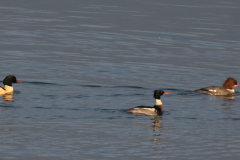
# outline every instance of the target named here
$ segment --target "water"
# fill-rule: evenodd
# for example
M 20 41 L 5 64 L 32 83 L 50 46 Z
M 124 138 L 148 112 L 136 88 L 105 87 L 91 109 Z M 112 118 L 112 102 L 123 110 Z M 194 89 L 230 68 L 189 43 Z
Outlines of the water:
M 0 159 L 125 159 L 237 159 L 240 155 L 240 145 L 239 126 L 240 114 L 239 88 L 235 88 L 237 92 L 233 100 L 190 92 L 196 89 L 211 85 L 221 85 L 227 76 L 231 76 L 240 81 L 239 55 L 240 45 L 239 35 L 240 17 L 240 4 L 237 0 L 201 1 L 153 0 L 91 1 L 44 1 L 34 2 L 27 0 L 0 1 L 0 40 L 1 76 L 2 80 L 7 75 L 12 74 L 25 83 L 14 85 L 15 92 L 13 96 L 0 96 Z M 123 110 L 140 105 L 154 105 L 155 101 L 152 97 L 154 89 L 160 89 L 174 93 L 163 96 L 164 112 L 161 117 L 128 114 Z

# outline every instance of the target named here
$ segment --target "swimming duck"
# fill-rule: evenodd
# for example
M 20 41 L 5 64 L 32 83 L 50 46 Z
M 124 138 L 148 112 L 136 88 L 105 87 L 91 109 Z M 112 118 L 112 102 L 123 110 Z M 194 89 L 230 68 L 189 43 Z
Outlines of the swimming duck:
M 137 107 L 126 110 L 126 112 L 129 112 L 135 114 L 144 114 L 153 116 L 162 115 L 163 107 L 162 101 L 161 100 L 161 96 L 165 94 L 170 94 L 173 92 L 165 92 L 161 90 L 155 90 L 153 96 L 155 99 L 156 103 L 153 107 L 149 106 L 137 106 Z
M 4 88 L 0 87 L 0 95 L 7 94 L 12 94 L 14 91 L 14 87 L 13 89 L 12 83 L 22 83 L 22 81 L 18 81 L 15 76 L 11 75 L 8 76 L 3 80 Z
M 226 79 L 223 84 L 222 87 L 218 86 L 211 86 L 203 88 L 196 90 L 195 91 L 195 92 L 199 92 L 204 93 L 211 95 L 231 95 L 235 93 L 235 89 L 234 91 L 233 87 L 240 86 L 240 84 L 238 84 L 236 79 L 230 77 Z

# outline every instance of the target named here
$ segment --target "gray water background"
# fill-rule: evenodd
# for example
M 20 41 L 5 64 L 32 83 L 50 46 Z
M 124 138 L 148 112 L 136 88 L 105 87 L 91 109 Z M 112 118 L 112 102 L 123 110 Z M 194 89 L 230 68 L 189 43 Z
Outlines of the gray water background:
M 59 0 L 43 0 L 39 1 L 25 0 L 0 1 L 0 40 L 1 80 L 11 73 L 25 83 L 19 84 L 13 84 L 15 91 L 11 101 L 4 96 L 0 96 L 0 159 L 15 159 L 19 160 L 42 159 L 170 159 L 238 159 L 240 155 L 240 129 L 239 125 L 240 117 L 240 88 L 236 88 L 237 92 L 233 99 L 228 99 L 190 92 L 201 87 L 213 85 L 220 86 L 226 78 L 230 76 L 236 78 L 240 82 L 239 52 L 240 48 L 240 2 L 236 0 L 204 0 L 198 1 L 182 0 L 123 0 L 119 1 L 107 0 L 73 0 L 69 1 Z M 152 96 L 154 89 L 160 89 L 174 93 L 163 96 L 164 114 L 160 117 L 127 114 L 123 110 L 140 105 L 152 106 L 155 102 Z

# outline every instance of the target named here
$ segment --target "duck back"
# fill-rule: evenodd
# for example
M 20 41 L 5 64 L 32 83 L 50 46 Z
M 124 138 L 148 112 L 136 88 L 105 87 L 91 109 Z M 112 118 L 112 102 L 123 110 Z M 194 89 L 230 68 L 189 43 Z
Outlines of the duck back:
M 195 90 L 195 92 L 199 92 L 204 93 L 211 95 L 226 95 L 233 94 L 233 93 L 222 87 L 216 86 L 210 86 L 208 87 L 202 88 L 198 90 Z

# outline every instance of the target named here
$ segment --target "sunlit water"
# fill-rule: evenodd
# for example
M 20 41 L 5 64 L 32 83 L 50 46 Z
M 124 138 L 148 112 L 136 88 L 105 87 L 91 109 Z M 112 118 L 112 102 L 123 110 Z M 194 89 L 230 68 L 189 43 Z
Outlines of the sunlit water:
M 191 91 L 210 85 L 221 85 L 229 75 L 240 81 L 239 53 L 240 49 L 239 31 L 240 23 L 240 4 L 237 0 L 223 1 L 194 2 L 173 0 L 169 1 L 147 0 L 98 1 L 80 2 L 75 0 L 71 1 L 56 1 L 52 0 L 35 2 L 28 0 L 0 1 L 0 40 L 1 76 L 2 80 L 7 75 L 12 74 L 25 83 L 19 84 L 13 84 L 15 92 L 12 96 L 0 96 L 0 159 L 132 159 L 238 159 L 240 155 L 240 130 L 239 126 L 240 118 L 240 88 L 236 88 L 237 94 L 229 99 L 199 94 Z M 162 96 L 164 112 L 161 117 L 126 114 L 123 110 L 140 105 L 152 106 L 155 102 L 152 96 L 154 89 L 160 89 L 174 93 Z

